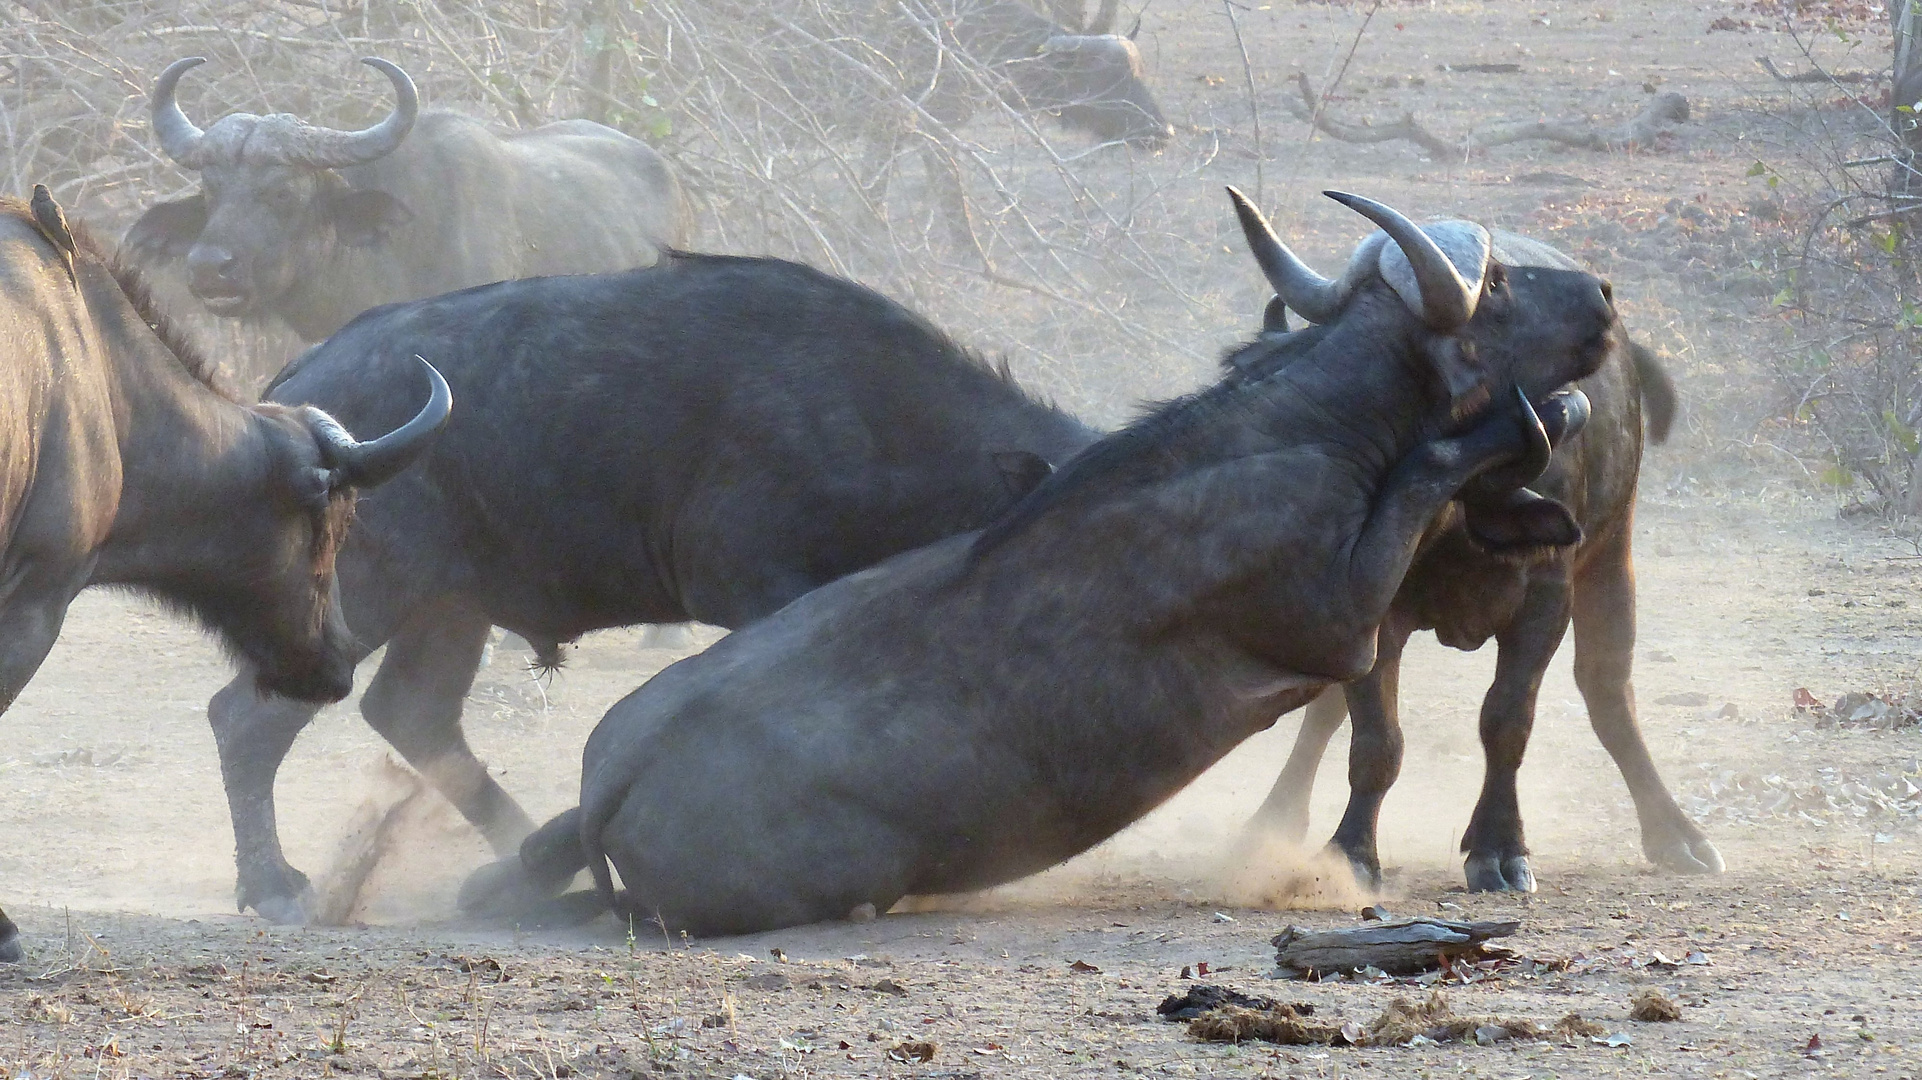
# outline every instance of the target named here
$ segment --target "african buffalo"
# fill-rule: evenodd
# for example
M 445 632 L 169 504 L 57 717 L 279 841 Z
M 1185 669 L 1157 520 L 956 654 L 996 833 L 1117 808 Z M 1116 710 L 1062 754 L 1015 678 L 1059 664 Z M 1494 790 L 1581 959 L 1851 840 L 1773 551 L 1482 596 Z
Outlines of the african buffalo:
M 0 909 L 0 963 L 16 963 L 24 958 L 24 951 L 19 941 L 18 926 Z
M 1056 115 L 1066 126 L 1103 138 L 1151 146 L 1163 144 L 1173 133 L 1145 79 L 1140 52 L 1131 39 L 1110 32 L 1115 5 L 1105 3 L 1094 24 L 1084 29 L 1066 27 L 1014 0 L 933 0 L 927 8 L 940 16 L 942 40 L 1006 80 L 1003 96 L 1015 107 Z M 927 102 L 930 113 L 947 122 L 957 122 L 967 114 L 957 87 L 936 77 L 939 67 L 931 61 L 926 65 L 935 87 Z
M 1486 757 L 1485 787 L 1461 841 L 1470 889 L 1535 891 L 1516 793 L 1516 776 L 1530 735 L 1539 684 L 1572 621 L 1575 634 L 1574 671 L 1595 731 L 1626 780 L 1640 819 L 1645 854 L 1656 866 L 1682 873 L 1720 873 L 1724 861 L 1698 826 L 1680 809 L 1660 778 L 1638 727 L 1630 678 L 1636 624 L 1630 537 L 1645 418 L 1654 441 L 1665 439 L 1675 411 L 1674 386 L 1650 352 L 1626 339 L 1597 372 L 1578 384 L 1591 402 L 1592 417 L 1583 433 L 1558 448 L 1546 472 L 1531 488 L 1570 507 L 1584 534 L 1578 545 L 1524 561 L 1493 552 L 1470 536 L 1471 523 L 1456 511 L 1443 515 L 1430 530 L 1382 627 L 1377 664 L 1367 676 L 1310 703 L 1284 771 L 1250 824 L 1251 839 L 1272 833 L 1298 842 L 1306 831 L 1313 779 L 1329 739 L 1347 715 L 1353 714 L 1349 804 L 1330 844 L 1345 855 L 1364 884 L 1381 883 L 1375 834 L 1381 801 L 1399 773 L 1403 745 L 1398 716 L 1399 662 L 1406 639 L 1416 630 L 1433 629 L 1444 644 L 1472 652 L 1493 636 L 1499 647 L 1496 677 L 1483 703 L 1479 728 Z M 1511 267 L 1580 268 L 1569 256 L 1537 240 L 1497 232 L 1495 255 Z M 1283 304 L 1328 316 L 1312 282 L 1277 293 Z
M 391 114 L 372 128 L 351 133 L 321 128 L 288 114 L 225 116 L 202 132 L 174 101 L 178 79 L 204 58 L 179 59 L 161 74 L 151 95 L 154 132 L 167 155 L 202 178 L 198 194 L 151 207 L 129 230 L 124 244 L 139 262 L 156 265 L 184 258 L 191 290 L 218 316 L 277 318 L 308 342 L 324 338 L 370 307 L 523 276 L 619 270 L 652 264 L 663 248 L 685 242 L 680 187 L 664 160 L 649 146 L 610 128 L 584 120 L 561 121 L 523 132 L 497 134 L 470 117 L 443 110 L 420 111 L 414 84 L 400 68 L 376 57 L 362 60 L 388 76 L 400 101 Z
M 316 404 L 354 425 L 388 422 L 418 354 L 437 356 L 463 405 L 422 465 L 360 501 L 355 534 L 339 555 L 343 610 L 363 655 L 386 642 L 388 651 L 360 706 L 367 721 L 446 794 L 498 849 L 517 844 L 533 824 L 474 757 L 460 730 L 460 711 L 493 623 L 523 635 L 552 663 L 561 644 L 597 628 L 695 619 L 734 628 L 771 613 L 811 588 L 900 552 L 986 523 L 1097 435 L 1064 413 L 1034 400 L 913 313 L 865 288 L 786 261 L 671 253 L 657 266 L 624 273 L 516 280 L 369 312 L 295 361 L 266 392 L 273 401 Z M 313 707 L 259 694 L 244 675 L 219 693 L 209 707 L 236 830 L 240 906 L 284 922 L 303 918 L 308 880 L 282 856 L 271 801 L 276 770 Z
M 1386 229 L 1363 243 L 1342 280 L 1339 315 L 1302 333 L 1263 336 L 1216 386 L 1173 402 L 1079 454 L 985 532 L 947 539 L 830 584 L 663 672 L 610 709 L 583 751 L 582 801 L 477 879 L 510 892 L 561 884 L 585 863 L 601 900 L 631 918 L 700 934 L 748 932 L 888 908 L 904 894 L 972 891 L 1034 872 L 1092 846 L 1156 806 L 1250 734 L 1374 663 L 1376 630 L 1430 521 L 1460 492 L 1522 553 L 1573 538 L 1567 512 L 1548 500 L 1511 497 L 1549 460 L 1550 439 L 1529 404 L 1590 373 L 1616 345 L 1618 326 L 1605 283 L 1579 272 L 1508 268 L 1489 259 L 1488 232 L 1465 221 L 1419 227 L 1372 200 L 1330 192 Z M 1300 263 L 1236 193 L 1246 236 L 1268 276 Z M 1470 484 L 1497 471 L 1502 484 Z M 609 862 L 626 887 L 615 894 Z
M 87 237 L 68 232 L 64 217 L 43 190 L 33 210 L 16 199 L 0 199 L 0 340 L 7 344 L 0 374 L 0 713 L 10 706 L 53 646 L 71 600 L 89 584 L 119 585 L 144 591 L 204 622 L 247 664 L 258 689 L 312 702 L 336 701 L 350 692 L 357 652 L 336 604 L 334 560 L 353 511 L 356 490 L 390 479 L 424 450 L 449 413 L 448 389 L 431 367 L 412 359 L 407 379 L 391 384 L 398 428 L 383 438 L 359 443 L 321 409 L 275 405 L 243 406 L 216 387 L 205 363 L 173 334 L 130 272 L 103 259 Z M 400 402 L 416 398 L 423 372 L 432 384 L 431 402 L 410 419 Z M 8 950 L 12 924 L 0 919 L 0 951 Z

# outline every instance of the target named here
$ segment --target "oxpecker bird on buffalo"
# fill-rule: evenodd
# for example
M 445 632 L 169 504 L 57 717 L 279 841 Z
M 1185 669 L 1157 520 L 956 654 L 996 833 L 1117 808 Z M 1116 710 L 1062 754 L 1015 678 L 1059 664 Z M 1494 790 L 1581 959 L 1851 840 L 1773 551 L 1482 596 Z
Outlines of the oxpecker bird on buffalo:
M 1253 341 L 1217 384 L 1162 405 L 1071 459 L 987 530 L 941 541 L 826 585 L 658 675 L 610 709 L 585 747 L 580 805 L 528 838 L 520 859 L 483 869 L 467 891 L 556 892 L 585 864 L 599 899 L 624 918 L 697 934 L 741 933 L 886 910 L 906 895 L 978 890 L 1036 872 L 1093 846 L 1161 803 L 1250 735 L 1374 663 L 1376 632 L 1429 525 L 1451 500 L 1464 499 L 1488 539 L 1518 552 L 1574 542 L 1580 531 L 1563 506 L 1522 492 L 1583 415 L 1560 391 L 1593 371 L 1617 345 L 1620 329 L 1606 283 L 1567 269 L 1514 272 L 1491 257 L 1489 232 L 1463 220 L 1420 226 L 1380 202 L 1329 192 L 1382 228 L 1361 243 L 1344 275 L 1321 288 L 1318 325 Z M 1235 207 L 1258 263 L 1272 280 L 1301 264 L 1238 192 Z

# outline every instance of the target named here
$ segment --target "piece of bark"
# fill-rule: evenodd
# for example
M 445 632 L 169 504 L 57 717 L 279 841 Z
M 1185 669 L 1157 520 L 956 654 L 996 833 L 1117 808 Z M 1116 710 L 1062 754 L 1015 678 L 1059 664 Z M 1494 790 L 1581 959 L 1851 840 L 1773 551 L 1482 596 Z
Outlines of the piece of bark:
M 1412 974 L 1435 969 L 1450 961 L 1490 959 L 1510 954 L 1484 944 L 1490 938 L 1511 935 L 1519 926 L 1518 920 L 1466 922 L 1417 917 L 1393 920 L 1354 928 L 1319 931 L 1291 925 L 1270 941 L 1276 948 L 1277 973 L 1285 977 L 1305 977 L 1311 974 L 1351 971 L 1371 967 L 1390 974 Z

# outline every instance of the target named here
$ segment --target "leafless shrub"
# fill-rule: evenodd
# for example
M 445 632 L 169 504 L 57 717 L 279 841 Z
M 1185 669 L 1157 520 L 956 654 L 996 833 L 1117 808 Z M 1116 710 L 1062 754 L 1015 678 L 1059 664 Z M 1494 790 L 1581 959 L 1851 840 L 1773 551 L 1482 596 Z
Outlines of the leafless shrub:
M 874 285 L 956 328 L 990 327 L 972 338 L 1081 408 L 1107 401 L 1117 385 L 1166 389 L 1168 360 L 1189 371 L 1210 360 L 1218 298 L 1210 296 L 1197 253 L 1220 250 L 1214 227 L 1199 236 L 1182 211 L 1213 149 L 1143 153 L 1118 144 L 1099 146 L 1004 101 L 998 75 L 944 45 L 939 29 L 951 0 L 448 0 L 140 0 L 25 1 L 0 18 L 0 132 L 6 140 L 0 168 L 13 192 L 42 181 L 105 235 L 122 231 L 146 203 L 188 192 L 195 181 L 159 154 L 150 137 L 145 98 L 154 76 L 173 58 L 202 54 L 212 59 L 181 86 L 182 105 L 203 123 L 228 111 L 288 111 L 336 127 L 366 124 L 389 107 L 385 93 L 353 57 L 380 54 L 410 71 L 428 104 L 457 108 L 513 129 L 576 116 L 600 120 L 655 143 L 681 169 L 694 203 L 696 247 L 797 258 Z M 298 347 L 288 334 L 197 319 L 232 366 L 258 383 Z
M 1901 132 L 1910 114 L 1838 80 L 1806 91 L 1795 123 L 1810 154 L 1796 168 L 1799 201 L 1806 210 L 1798 240 L 1787 253 L 1792 283 L 1778 300 L 1789 331 L 1786 344 L 1770 358 L 1787 413 L 1811 426 L 1831 457 L 1820 477 L 1842 489 L 1865 484 L 1875 505 L 1903 513 L 1922 512 L 1918 432 L 1922 430 L 1922 260 L 1915 233 L 1921 202 L 1907 192 L 1917 174 Z M 1771 187 L 1788 181 L 1771 164 L 1758 162 L 1750 174 L 1767 177 Z

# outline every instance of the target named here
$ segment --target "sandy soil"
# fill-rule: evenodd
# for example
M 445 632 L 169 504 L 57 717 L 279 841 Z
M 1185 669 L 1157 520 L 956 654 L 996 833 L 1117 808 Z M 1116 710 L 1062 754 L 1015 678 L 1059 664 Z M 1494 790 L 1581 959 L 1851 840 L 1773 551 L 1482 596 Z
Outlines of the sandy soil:
M 232 840 L 203 708 L 228 668 L 200 634 L 135 597 L 91 593 L 75 606 L 57 651 L 0 726 L 0 898 L 25 930 L 30 962 L 0 971 L 0 1065 L 6 1076 L 222 1076 L 1035 1075 L 1335 1076 L 1361 1069 L 1512 1077 L 1656 1072 L 1709 1076 L 1922 1074 L 1918 966 L 1922 847 L 1913 785 L 1922 786 L 1922 730 L 1819 726 L 1791 709 L 1793 694 L 1913 687 L 1922 630 L 1915 550 L 1872 518 L 1846 518 L 1783 449 L 1756 358 L 1773 340 L 1764 294 L 1783 227 L 1747 210 L 1772 198 L 1753 161 L 1791 174 L 1813 128 L 1852 124 L 1847 108 L 1809 108 L 1754 65 L 1761 53 L 1796 71 L 1807 63 L 1776 20 L 1734 3 L 1384 4 L 1366 27 L 1332 108 L 1389 121 L 1409 107 L 1437 130 L 1588 113 L 1611 124 L 1642 107 L 1646 84 L 1688 94 L 1696 117 L 1660 152 L 1608 155 L 1522 144 L 1467 165 L 1438 166 L 1404 145 L 1361 147 L 1309 140 L 1278 106 L 1297 68 L 1321 80 L 1341 66 L 1368 9 L 1277 3 L 1240 12 L 1262 105 L 1265 201 L 1306 255 L 1332 269 L 1362 229 L 1314 190 L 1345 185 L 1421 211 L 1447 210 L 1556 237 L 1610 272 L 1632 328 L 1665 348 L 1693 412 L 1673 446 L 1651 452 L 1636 535 L 1643 598 L 1636 684 L 1652 750 L 1685 805 L 1705 821 L 1731 868 L 1719 879 L 1666 878 L 1644 865 L 1625 788 L 1590 734 L 1563 655 L 1550 673 L 1521 793 L 1544 891 L 1530 899 L 1461 894 L 1457 843 L 1481 779 L 1473 719 L 1494 655 L 1453 653 L 1420 638 L 1405 661 L 1408 766 L 1382 817 L 1392 910 L 1520 918 L 1514 946 L 1530 963 L 1446 992 L 1457 1011 L 1551 1020 L 1576 1010 L 1630 1041 L 1350 1049 L 1203 1044 L 1153 1011 L 1203 961 L 1227 984 L 1367 1024 L 1393 995 L 1420 996 L 1428 987 L 1269 981 L 1270 937 L 1287 924 L 1349 925 L 1355 898 L 1277 867 L 1275 887 L 1324 911 L 1261 911 L 1221 884 L 1221 856 L 1286 756 L 1294 718 L 1250 742 L 1157 813 L 1092 854 L 1029 883 L 917 913 L 719 941 L 664 941 L 603 922 L 570 934 L 509 934 L 458 922 L 452 892 L 484 847 L 443 805 L 424 799 L 344 929 L 279 929 L 232 914 Z M 571 805 L 581 743 L 606 706 L 680 653 L 643 647 L 634 631 L 592 636 L 551 683 L 534 682 L 511 651 L 497 651 L 468 705 L 469 738 L 536 818 Z M 1141 41 L 1190 149 L 1220 143 L 1193 196 L 1197 228 L 1230 229 L 1214 184 L 1253 186 L 1254 143 L 1239 55 L 1220 6 L 1190 1 L 1150 6 Z M 282 834 L 295 865 L 324 871 L 361 810 L 394 799 L 384 748 L 349 704 L 325 712 L 296 746 L 279 783 Z M 1879 67 L 1887 36 L 1873 24 L 1863 46 L 1823 37 L 1817 56 L 1842 69 Z M 1652 984 L 1684 1005 L 1679 1023 L 1628 1021 L 1629 996 Z M 1331 829 L 1343 796 L 1338 740 L 1316 797 L 1315 838 Z M 1101 383 L 1074 388 L 1115 408 L 1152 389 Z M 1437 71 L 1465 62 L 1518 62 L 1512 75 Z M 891 1049 L 931 1041 L 931 1062 L 894 1060 Z M 1224 342 L 1249 325 L 1248 312 L 1223 311 Z M 1675 216 L 1672 198 L 1705 208 L 1705 223 Z M 1708 33 L 1725 16 L 1760 28 Z

